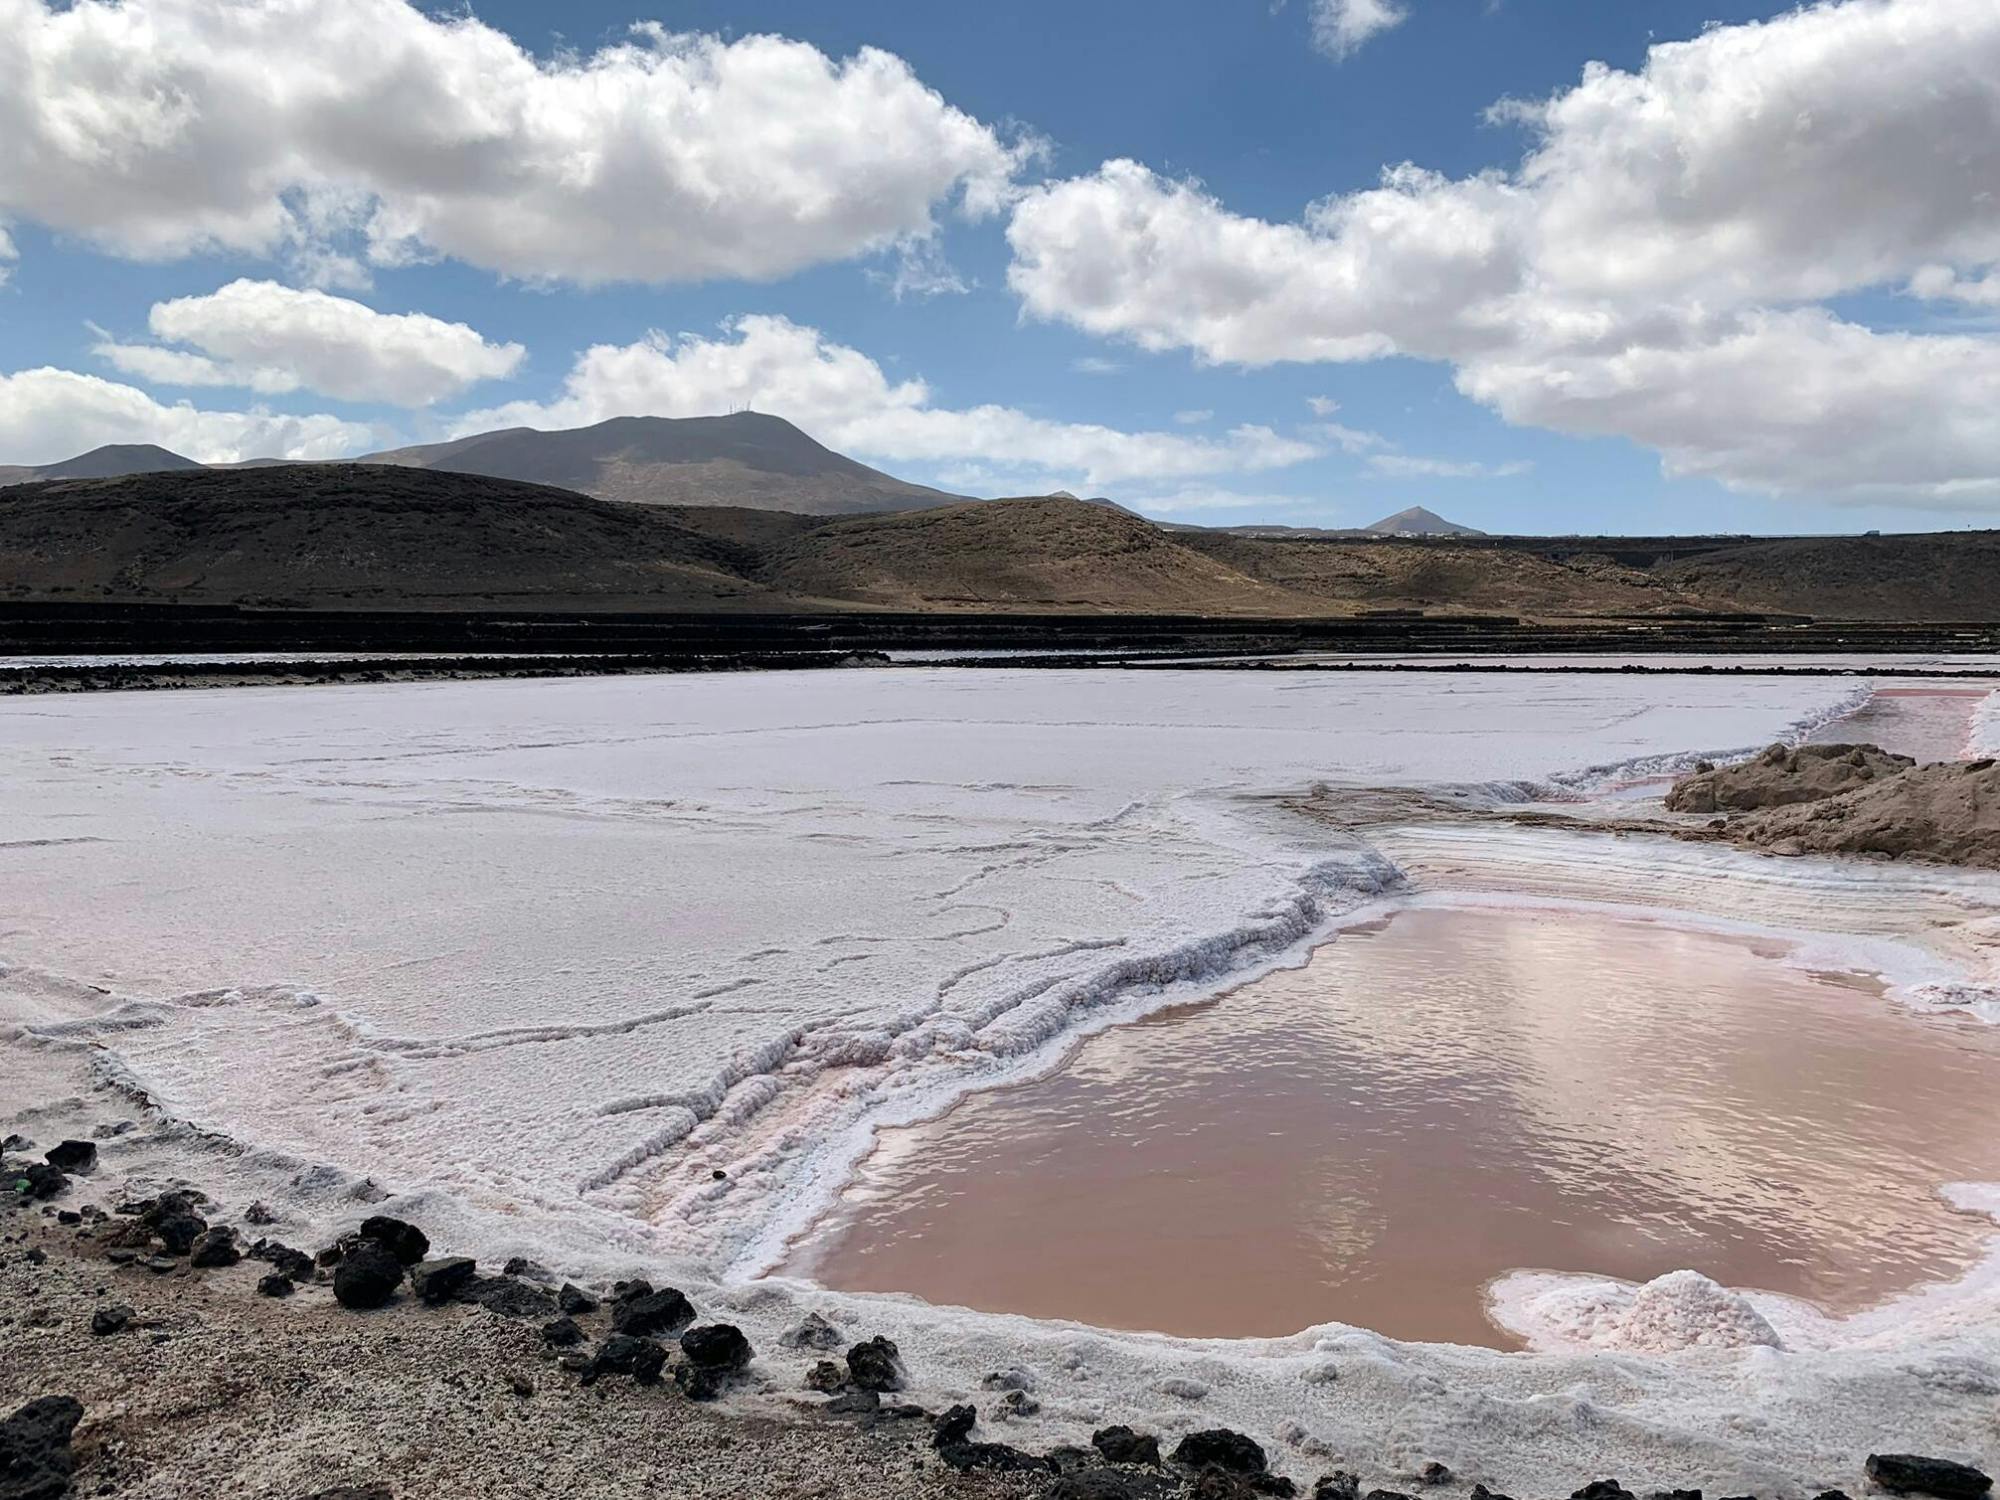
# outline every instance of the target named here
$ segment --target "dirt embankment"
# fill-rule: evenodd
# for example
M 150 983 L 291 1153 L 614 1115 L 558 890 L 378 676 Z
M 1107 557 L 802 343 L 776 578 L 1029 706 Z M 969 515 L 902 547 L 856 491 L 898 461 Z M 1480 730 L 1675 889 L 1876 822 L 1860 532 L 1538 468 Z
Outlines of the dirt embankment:
M 1878 779 L 1899 774 L 1915 766 L 1913 758 L 1884 752 L 1874 745 L 1821 744 L 1792 747 L 1775 743 L 1753 760 L 1726 767 L 1702 769 L 1675 784 L 1664 801 L 1670 811 L 1697 813 L 1746 812 L 1819 800 L 1871 784 Z
M 1667 798 L 1668 809 L 1685 812 L 1738 812 L 1709 826 L 1729 840 L 1788 854 L 1822 853 L 1917 859 L 2000 870 L 2000 762 L 1990 759 L 1916 766 L 1906 757 L 1888 755 L 1874 746 L 1773 747 L 1751 762 L 1725 769 L 1700 772 L 1677 783 Z

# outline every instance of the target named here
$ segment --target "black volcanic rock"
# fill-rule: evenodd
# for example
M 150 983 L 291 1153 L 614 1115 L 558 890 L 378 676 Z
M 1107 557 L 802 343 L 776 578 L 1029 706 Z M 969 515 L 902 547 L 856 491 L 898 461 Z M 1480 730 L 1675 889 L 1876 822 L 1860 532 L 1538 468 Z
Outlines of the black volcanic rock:
M 94 1142 L 84 1140 L 65 1139 L 45 1152 L 45 1160 L 51 1165 L 64 1172 L 75 1174 L 87 1174 L 95 1169 L 98 1159 L 98 1149 Z
M 933 1431 L 933 1447 L 943 1461 L 957 1470 L 988 1469 L 1005 1472 L 1054 1472 L 1048 1460 L 1004 1444 L 971 1441 L 969 1434 L 976 1421 L 976 1408 L 961 1404 L 949 1408 L 938 1418 Z
M 45 1162 L 9 1163 L 6 1168 L 6 1180 L 16 1196 L 45 1201 L 53 1198 L 68 1190 L 71 1180 L 63 1171 Z
M 615 1333 L 602 1341 L 597 1347 L 585 1372 L 585 1380 L 592 1380 L 605 1373 L 628 1373 L 638 1384 L 653 1384 L 658 1382 L 667 1359 L 666 1347 L 651 1338 Z
M 555 1292 L 508 1275 L 498 1277 L 471 1277 L 457 1294 L 460 1300 L 473 1302 L 503 1316 L 519 1318 L 549 1318 L 558 1311 Z
M 209 1228 L 207 1221 L 196 1212 L 171 1209 L 153 1219 L 151 1227 L 154 1234 L 170 1254 L 183 1255 L 190 1253 L 196 1243 Z
M 424 1259 L 429 1249 L 429 1239 L 415 1226 L 396 1218 L 378 1215 L 367 1218 L 360 1227 L 359 1234 L 363 1239 L 375 1241 L 389 1250 L 404 1267 L 414 1266 Z
M 228 1226 L 213 1226 L 200 1233 L 191 1244 L 188 1253 L 188 1264 L 192 1267 L 204 1269 L 222 1268 L 239 1263 L 243 1258 L 235 1230 Z
M 0 1423 L 0 1500 L 57 1500 L 68 1492 L 76 1463 L 70 1447 L 72 1432 L 84 1413 L 81 1403 L 69 1396 L 44 1396 L 26 1403 Z
M 1231 1473 L 1246 1475 L 1265 1472 L 1267 1465 L 1266 1457 L 1260 1445 L 1245 1435 L 1226 1429 L 1210 1429 L 1189 1434 L 1177 1445 L 1172 1456 L 1176 1463 L 1189 1468 L 1218 1468 Z
M 1107 1463 L 1157 1466 L 1162 1462 L 1158 1438 L 1150 1434 L 1141 1434 L 1124 1425 L 1113 1425 L 1095 1432 L 1092 1437 L 1093 1445 Z
M 315 1270 L 313 1258 L 296 1249 L 276 1241 L 259 1239 L 250 1249 L 250 1257 L 270 1263 L 275 1272 L 294 1282 L 311 1280 Z
M 1878 1486 L 1896 1493 L 1913 1493 L 1933 1496 L 1943 1500 L 1977 1500 L 1991 1489 L 1992 1481 L 1987 1474 L 1973 1467 L 1949 1460 L 1906 1454 L 1870 1454 L 1866 1461 L 1866 1476 Z
M 585 1337 L 583 1330 L 571 1317 L 563 1316 L 543 1324 L 540 1332 L 545 1343 L 554 1348 L 570 1348 L 582 1343 Z
M 357 1311 L 381 1307 L 392 1298 L 404 1279 L 404 1265 L 398 1257 L 379 1241 L 367 1240 L 343 1257 L 334 1272 L 333 1287 L 335 1297 L 344 1306 Z
M 740 1330 L 731 1325 L 718 1324 L 691 1328 L 682 1335 L 680 1342 L 686 1363 L 676 1367 L 674 1374 L 676 1385 L 690 1400 L 705 1401 L 717 1398 L 748 1363 L 752 1355 L 751 1345 Z
M 804 1383 L 807 1389 L 826 1394 L 834 1394 L 846 1389 L 849 1382 L 848 1373 L 844 1367 L 831 1360 L 819 1360 L 809 1368 Z
M 648 1287 L 646 1291 L 616 1300 L 611 1310 L 611 1321 L 614 1332 L 641 1337 L 649 1337 L 677 1332 L 692 1323 L 696 1312 L 681 1291 L 670 1288 L 653 1291 Z
M 477 1261 L 468 1257 L 445 1257 L 422 1261 L 410 1271 L 411 1290 L 424 1302 L 434 1304 L 448 1300 L 460 1293 L 475 1276 Z
M 681 1350 L 690 1363 L 701 1368 L 728 1370 L 740 1370 L 748 1364 L 754 1354 L 751 1345 L 739 1328 L 725 1323 L 688 1328 L 680 1337 Z
M 859 1390 L 886 1393 L 902 1390 L 904 1382 L 897 1346 L 886 1337 L 878 1336 L 857 1343 L 849 1349 L 846 1358 L 852 1383 Z

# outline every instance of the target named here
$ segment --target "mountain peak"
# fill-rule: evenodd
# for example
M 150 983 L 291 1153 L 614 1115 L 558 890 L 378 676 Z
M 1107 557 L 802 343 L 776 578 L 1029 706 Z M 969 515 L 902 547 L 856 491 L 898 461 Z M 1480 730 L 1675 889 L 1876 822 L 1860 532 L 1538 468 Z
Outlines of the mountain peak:
M 364 462 L 436 469 L 557 486 L 598 498 L 638 503 L 733 506 L 826 515 L 902 510 L 956 503 L 963 498 L 902 481 L 830 450 L 787 419 L 770 413 L 745 410 L 709 416 L 675 417 L 636 415 L 613 417 L 585 427 L 559 430 L 516 428 L 368 455 Z
M 0 483 L 12 484 L 45 480 L 113 478 L 142 473 L 190 470 L 204 467 L 200 463 L 160 446 L 151 444 L 106 444 L 68 459 L 44 465 L 12 467 L 0 471 Z
M 1421 536 L 1476 536 L 1485 534 L 1473 528 L 1450 521 L 1421 505 L 1410 507 L 1375 522 L 1364 529 L 1369 532 L 1380 535 Z

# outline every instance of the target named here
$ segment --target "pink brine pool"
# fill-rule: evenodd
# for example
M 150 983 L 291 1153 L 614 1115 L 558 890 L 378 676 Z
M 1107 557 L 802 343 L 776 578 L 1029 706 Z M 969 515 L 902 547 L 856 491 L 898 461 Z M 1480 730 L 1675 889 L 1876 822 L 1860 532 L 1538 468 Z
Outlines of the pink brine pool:
M 841 1202 L 795 1245 L 786 1270 L 840 1289 L 911 1292 L 938 1303 L 1198 1336 L 1278 1335 L 1337 1320 L 1403 1337 L 1511 1346 L 1486 1315 L 1486 1286 L 1508 1270 L 1533 1268 L 1643 1279 L 1688 1266 L 1733 1286 L 1783 1292 L 1844 1312 L 1967 1270 L 1983 1252 L 1991 1222 L 1952 1211 L 1936 1194 L 1945 1181 L 2000 1179 L 2000 1033 L 1969 1021 L 1908 1013 L 1864 976 L 1813 974 L 1781 962 L 1783 947 L 1657 922 L 1577 911 L 1421 907 L 1339 935 L 1302 967 L 1089 1039 L 1046 1079 L 971 1096 L 933 1123 L 885 1131 Z

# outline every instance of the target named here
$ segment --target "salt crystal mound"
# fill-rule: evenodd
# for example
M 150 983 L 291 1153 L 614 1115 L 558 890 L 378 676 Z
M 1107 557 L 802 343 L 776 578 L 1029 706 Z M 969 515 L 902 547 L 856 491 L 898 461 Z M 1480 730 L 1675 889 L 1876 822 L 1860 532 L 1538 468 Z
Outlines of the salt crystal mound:
M 2000 756 L 2000 690 L 1987 695 L 1975 708 L 1971 718 L 1964 758 L 1975 759 Z
M 849 1334 L 884 1333 L 901 1345 L 923 1401 L 977 1400 L 985 1372 L 1019 1365 L 1036 1380 L 1046 1442 L 1077 1441 L 1108 1419 L 1163 1433 L 1230 1425 L 1270 1439 L 1279 1468 L 1333 1451 L 1391 1472 L 1435 1457 L 1517 1493 L 1558 1472 L 1779 1494 L 1803 1472 L 1832 1481 L 1866 1409 L 1914 1446 L 1947 1446 L 1980 1399 L 1975 1365 L 2000 1367 L 2000 1292 L 1942 1300 L 1857 1348 L 1839 1334 L 1684 1355 L 1504 1354 L 1403 1344 L 1357 1329 L 1312 1329 L 1287 1339 L 1194 1342 L 844 1295 L 743 1277 L 836 1192 L 875 1125 L 944 1109 L 963 1090 L 1045 1070 L 1079 1034 L 1300 959 L 1316 934 L 1411 872 L 1374 843 L 1299 817 L 1286 800 L 1316 782 L 1462 789 L 1490 784 L 1496 797 L 1616 775 L 1619 767 L 1754 747 L 1824 722 L 1857 688 L 1838 679 L 911 671 L 110 694 L 0 703 L 0 1095 L 37 1118 L 33 1134 L 88 1134 L 90 1116 L 124 1113 L 146 1123 L 118 1141 L 93 1186 L 185 1172 L 230 1202 L 262 1197 L 302 1242 L 348 1226 L 382 1202 L 445 1245 L 487 1257 L 523 1254 L 602 1278 L 648 1272 L 682 1286 L 762 1348 L 816 1309 Z M 1843 887 L 1829 866 L 1690 847 L 1669 889 L 1720 889 L 1754 863 L 1773 869 L 1754 899 L 1782 920 L 1793 910 L 1894 908 L 1875 875 Z M 1584 874 L 1604 889 L 1645 892 L 1658 841 L 1610 840 L 1622 852 Z M 1523 870 L 1550 872 L 1582 844 L 1548 832 L 1509 845 Z M 1951 1341 L 1945 1385 L 1911 1376 L 1913 1340 Z M 1787 904 L 1784 881 L 1813 864 L 1812 899 Z M 1753 1362 L 1731 1367 L 1723 1390 L 1688 1358 Z M 1772 1417 L 1759 1431 L 1721 1419 L 1756 1406 Z
M 1779 1348 L 1782 1342 L 1769 1321 L 1743 1296 L 1690 1269 L 1665 1274 L 1637 1287 L 1622 1282 L 1528 1274 L 1504 1278 L 1493 1290 L 1496 1319 L 1543 1350 L 1600 1350 L 1663 1354 L 1695 1349 Z

